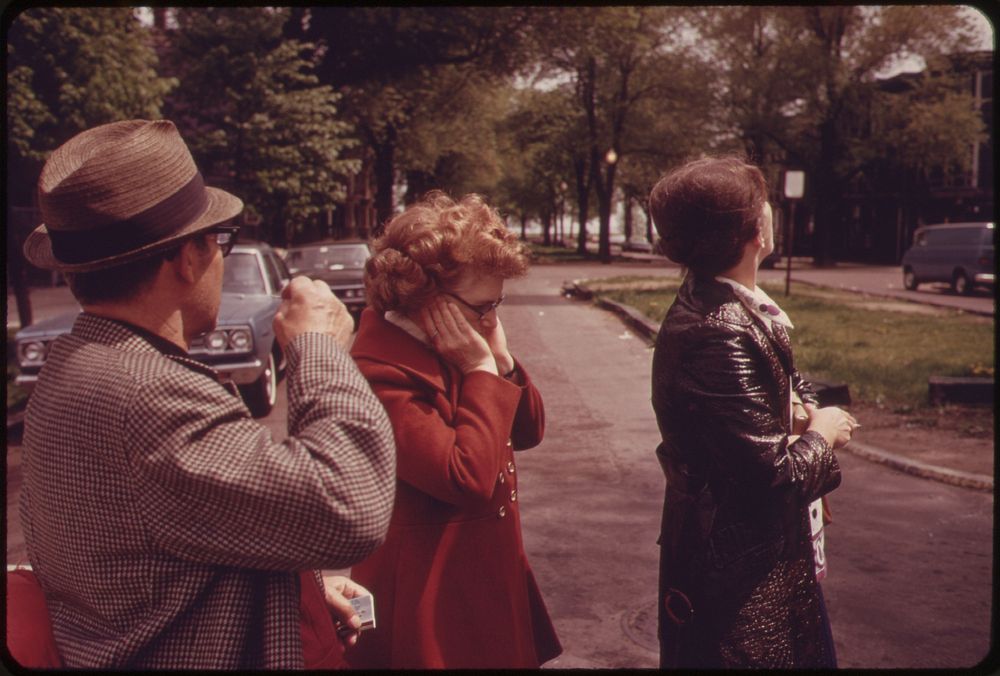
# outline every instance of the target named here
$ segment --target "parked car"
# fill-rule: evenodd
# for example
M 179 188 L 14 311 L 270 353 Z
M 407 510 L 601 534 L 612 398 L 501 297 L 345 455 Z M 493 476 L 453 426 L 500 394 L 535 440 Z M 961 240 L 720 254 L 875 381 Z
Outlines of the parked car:
M 356 317 L 366 305 L 366 299 L 363 278 L 365 263 L 371 255 L 371 250 L 367 242 L 359 240 L 341 240 L 300 246 L 290 247 L 287 252 L 286 261 L 292 276 L 300 274 L 327 282 L 331 289 Z
M 195 359 L 210 366 L 235 383 L 254 417 L 266 416 L 275 405 L 279 373 L 284 367 L 283 355 L 275 339 L 273 319 L 280 303 L 280 292 L 291 276 L 284 262 L 266 243 L 236 244 L 225 261 L 220 309 L 216 329 L 193 340 L 188 353 Z M 79 310 L 65 313 L 23 328 L 15 336 L 20 373 L 15 382 L 30 393 L 44 364 L 51 340 L 70 331 Z
M 911 290 L 926 282 L 949 282 L 954 292 L 960 294 L 970 294 L 975 286 L 980 285 L 995 288 L 994 252 L 994 240 L 995 224 L 991 222 L 968 222 L 922 226 L 915 231 L 912 245 L 904 254 L 902 260 L 903 282 L 905 288 Z
M 626 241 L 622 245 L 622 251 L 625 252 L 653 253 L 653 246 L 649 241 L 642 237 L 638 238 L 635 237 Z

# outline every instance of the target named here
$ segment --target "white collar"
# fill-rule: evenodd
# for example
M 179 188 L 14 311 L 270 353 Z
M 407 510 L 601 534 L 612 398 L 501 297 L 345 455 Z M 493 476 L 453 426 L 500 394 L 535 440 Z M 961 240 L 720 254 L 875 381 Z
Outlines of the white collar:
M 770 328 L 773 321 L 787 328 L 793 328 L 791 321 L 785 312 L 758 286 L 752 290 L 736 281 L 722 276 L 718 276 L 714 279 L 730 286 L 739 300 L 753 313 L 765 322 L 766 327 Z
M 403 314 L 393 310 L 389 310 L 384 313 L 384 319 L 402 329 L 418 340 L 429 345 L 429 338 L 425 332 L 414 322 Z

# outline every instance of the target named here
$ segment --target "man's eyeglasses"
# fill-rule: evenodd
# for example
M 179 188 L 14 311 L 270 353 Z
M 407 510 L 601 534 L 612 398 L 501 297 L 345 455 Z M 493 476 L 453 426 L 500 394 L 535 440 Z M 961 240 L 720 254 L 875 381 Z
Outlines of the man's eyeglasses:
M 223 257 L 226 257 L 231 251 L 236 241 L 241 226 L 226 225 L 214 227 L 208 230 L 207 234 L 214 236 Z
M 453 298 L 461 303 L 473 312 L 477 314 L 480 322 L 490 312 L 499 307 L 505 300 L 504 294 L 498 300 L 478 305 L 472 305 L 455 294 L 448 292 L 442 292 Z

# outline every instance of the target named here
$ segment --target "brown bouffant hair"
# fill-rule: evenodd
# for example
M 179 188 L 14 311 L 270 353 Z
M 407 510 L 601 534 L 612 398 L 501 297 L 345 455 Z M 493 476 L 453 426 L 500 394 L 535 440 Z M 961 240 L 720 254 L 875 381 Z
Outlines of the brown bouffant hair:
M 513 233 L 508 232 L 501 218 L 479 195 L 469 194 L 457 202 L 440 191 L 431 191 L 420 201 L 410 206 L 386 225 L 383 235 L 373 242 L 374 255 L 366 262 L 364 279 L 368 303 L 378 312 L 393 310 L 411 312 L 421 307 L 440 289 L 449 287 L 465 272 L 496 275 L 506 279 L 525 274 L 528 266 L 528 253 Z
M 768 192 L 765 178 L 759 168 L 737 156 L 703 158 L 689 162 L 663 176 L 652 189 L 649 198 L 650 214 L 661 239 L 660 248 L 669 259 L 687 267 L 699 277 L 713 277 L 737 264 L 742 256 L 745 245 L 756 236 Z

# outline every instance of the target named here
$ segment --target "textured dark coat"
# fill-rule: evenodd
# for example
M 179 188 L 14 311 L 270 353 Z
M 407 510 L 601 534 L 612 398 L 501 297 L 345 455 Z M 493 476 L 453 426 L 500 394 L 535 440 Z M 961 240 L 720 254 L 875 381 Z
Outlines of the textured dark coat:
M 738 300 L 729 286 L 714 280 L 697 280 L 689 273 L 661 327 L 653 359 L 652 400 L 662 438 L 657 454 L 667 478 L 661 534 L 660 603 L 661 664 L 670 667 L 807 667 L 831 664 L 828 624 L 814 570 L 807 505 L 837 487 L 842 479 L 835 454 L 819 433 L 809 431 L 793 442 L 788 420 L 790 385 L 805 402 L 816 402 L 813 391 L 794 368 L 791 349 L 783 326 L 767 327 Z M 686 594 L 694 611 L 689 623 L 678 625 L 666 614 L 665 595 L 671 587 Z M 683 621 L 685 604 L 672 597 L 673 615 Z
M 561 648 L 525 555 L 522 541 L 514 451 L 533 447 L 542 440 L 544 421 L 541 397 L 525 372 L 523 387 L 490 373 L 477 371 L 463 376 L 423 343 L 370 309 L 365 309 L 351 353 L 390 415 L 398 450 L 396 503 L 385 545 L 352 569 L 352 577 L 371 591 L 375 599 L 377 629 L 362 636 L 356 648 L 346 652 L 350 665 L 361 668 L 532 668 L 560 654 Z

